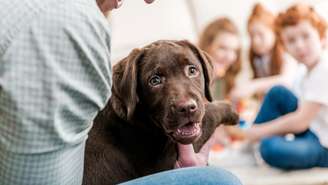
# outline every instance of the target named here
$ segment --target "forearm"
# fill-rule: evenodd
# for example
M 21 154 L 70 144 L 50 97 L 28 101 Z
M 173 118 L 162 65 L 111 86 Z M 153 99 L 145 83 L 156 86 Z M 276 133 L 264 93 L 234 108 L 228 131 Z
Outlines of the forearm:
M 280 75 L 277 75 L 275 76 L 267 77 L 255 79 L 251 81 L 250 82 L 250 86 L 251 84 L 254 88 L 255 92 L 265 92 L 269 90 L 272 87 L 279 84 L 280 85 L 290 86 L 289 80 L 288 82 L 284 76 Z
M 262 137 L 262 138 L 277 135 L 284 135 L 289 133 L 293 133 L 295 134 L 303 132 L 309 127 L 309 124 L 307 120 L 301 120 L 297 114 L 298 113 L 291 113 L 277 119 L 260 125 L 256 125 L 255 127 L 257 127 L 261 133 Z
M 277 135 L 283 135 L 288 133 L 292 133 L 296 134 L 301 133 L 305 131 L 309 128 L 312 121 L 316 116 L 319 112 L 321 108 L 321 104 L 314 102 L 304 102 L 296 111 L 288 114 L 272 121 L 258 125 L 255 125 L 246 132 L 247 137 L 248 137 L 252 140 L 258 140 L 263 138 L 272 136 Z

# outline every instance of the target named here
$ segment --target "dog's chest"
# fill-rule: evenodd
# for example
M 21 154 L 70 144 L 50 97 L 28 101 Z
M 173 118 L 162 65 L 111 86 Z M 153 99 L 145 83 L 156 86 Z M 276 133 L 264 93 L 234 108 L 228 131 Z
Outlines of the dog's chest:
M 125 127 L 123 130 L 112 130 L 114 138 L 112 138 L 115 145 L 117 147 L 124 153 L 126 157 L 133 165 L 137 172 L 141 173 L 141 175 L 145 175 L 160 171 L 171 169 L 174 167 L 175 162 L 177 158 L 177 153 L 175 145 L 167 136 L 155 131 L 144 130 L 139 128 L 132 127 L 128 128 Z

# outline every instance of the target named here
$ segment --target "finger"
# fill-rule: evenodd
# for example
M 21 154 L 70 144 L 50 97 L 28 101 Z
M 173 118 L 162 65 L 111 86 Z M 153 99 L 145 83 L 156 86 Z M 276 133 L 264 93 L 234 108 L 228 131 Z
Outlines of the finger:
M 106 13 L 107 12 L 111 10 L 119 8 L 122 4 L 123 0 L 105 0 L 101 1 L 98 1 L 98 4 L 102 12 Z

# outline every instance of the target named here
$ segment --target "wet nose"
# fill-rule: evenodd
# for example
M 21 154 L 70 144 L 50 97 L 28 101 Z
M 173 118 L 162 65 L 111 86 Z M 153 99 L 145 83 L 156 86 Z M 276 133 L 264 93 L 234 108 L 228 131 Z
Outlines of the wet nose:
M 195 100 L 191 99 L 187 101 L 180 102 L 176 105 L 176 109 L 178 113 L 183 114 L 190 114 L 196 112 L 198 108 Z

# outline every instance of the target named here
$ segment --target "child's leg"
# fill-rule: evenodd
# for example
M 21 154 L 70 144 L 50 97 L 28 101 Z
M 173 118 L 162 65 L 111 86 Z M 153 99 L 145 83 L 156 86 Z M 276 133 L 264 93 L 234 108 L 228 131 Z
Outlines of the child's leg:
M 293 112 L 297 109 L 297 98 L 290 90 L 283 86 L 278 85 L 280 86 L 275 86 L 269 90 L 264 99 L 262 105 L 258 114 L 254 122 L 254 123 L 258 124 L 270 121 L 288 113 Z
M 286 140 L 285 137 L 277 136 L 271 137 L 263 140 L 260 146 L 260 152 L 264 161 L 270 165 L 278 168 L 285 169 L 304 169 L 313 167 L 317 166 L 324 167 L 328 167 L 328 149 L 324 148 L 319 142 L 318 138 L 309 130 L 306 132 L 296 136 L 294 140 L 290 141 Z
M 279 136 L 270 137 L 262 140 L 260 146 L 260 152 L 263 159 L 265 161 L 272 166 L 284 169 L 301 169 L 313 167 L 315 166 L 328 167 L 328 149 L 324 148 L 319 142 L 318 138 L 310 130 L 296 135 L 294 141 L 288 141 L 285 137 Z M 260 110 L 255 120 L 255 124 L 267 122 L 294 111 L 297 109 L 297 97 L 289 90 L 285 87 L 281 86 L 275 86 L 266 95 Z

